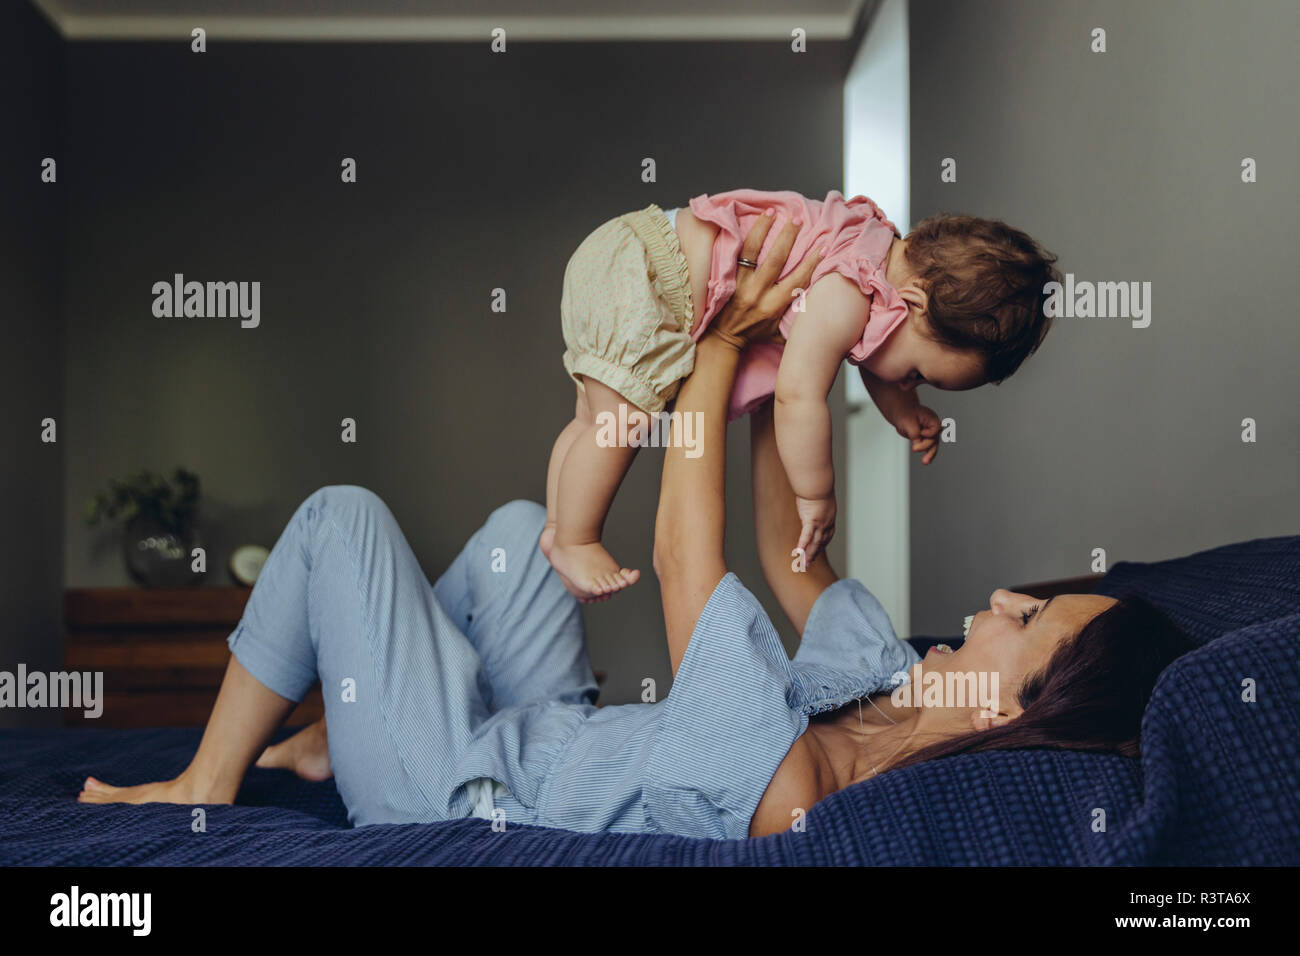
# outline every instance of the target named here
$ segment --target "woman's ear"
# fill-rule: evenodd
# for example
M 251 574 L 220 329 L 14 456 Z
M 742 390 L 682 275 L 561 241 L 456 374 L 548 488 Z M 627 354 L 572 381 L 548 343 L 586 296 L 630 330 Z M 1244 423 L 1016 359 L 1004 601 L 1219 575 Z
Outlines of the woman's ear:
M 981 731 L 1003 726 L 1012 721 L 1018 714 L 1009 714 L 1004 711 L 1000 711 L 992 715 L 989 710 L 977 709 L 970 714 L 970 724 L 973 730 Z

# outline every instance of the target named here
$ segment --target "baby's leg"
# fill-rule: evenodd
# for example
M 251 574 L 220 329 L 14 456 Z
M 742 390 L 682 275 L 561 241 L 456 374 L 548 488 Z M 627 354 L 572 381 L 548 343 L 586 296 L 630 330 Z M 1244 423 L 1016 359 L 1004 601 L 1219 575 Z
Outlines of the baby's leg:
M 546 520 L 539 542 L 540 549 L 549 560 L 555 534 L 558 492 L 561 468 L 569 450 L 577 436 L 584 431 L 592 420 L 583 390 L 575 385 L 576 394 L 574 418 L 561 432 L 555 441 L 548 465 L 546 488 Z
M 626 406 L 624 420 L 639 410 L 608 386 L 586 377 L 586 409 L 580 405 L 576 431 L 559 468 L 555 500 L 556 526 L 548 558 L 570 591 L 583 600 L 601 600 L 639 580 L 639 571 L 623 567 L 600 545 L 601 536 L 608 509 L 637 449 L 626 433 L 620 434 L 616 425 L 601 425 L 601 413 L 610 413 L 617 424 L 619 405 Z

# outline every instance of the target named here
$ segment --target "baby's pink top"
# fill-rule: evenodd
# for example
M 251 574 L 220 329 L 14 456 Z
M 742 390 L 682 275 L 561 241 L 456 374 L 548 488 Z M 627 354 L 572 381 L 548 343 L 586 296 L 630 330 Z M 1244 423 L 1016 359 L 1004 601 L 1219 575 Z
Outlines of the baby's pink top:
M 758 217 L 770 207 L 776 216 L 756 261 L 762 262 L 780 230 L 794 217 L 804 222 L 781 274 L 782 279 L 796 268 L 806 254 L 825 245 L 828 251 L 813 273 L 808 287 L 833 270 L 853 281 L 870 301 L 869 315 L 862 338 L 845 356 L 856 365 L 870 355 L 907 315 L 907 305 L 885 278 L 884 267 L 888 251 L 898 230 L 873 201 L 862 195 L 846 200 L 840 192 L 832 189 L 823 200 L 812 200 L 794 192 L 741 189 L 713 195 L 702 194 L 689 200 L 689 208 L 697 218 L 721 227 L 713 243 L 706 309 L 692 336 L 698 340 L 735 291 L 738 266 L 745 238 Z M 782 345 L 751 345 L 745 350 L 731 399 L 730 421 L 755 409 L 773 394 Z M 787 338 L 796 316 L 792 306 L 780 318 L 780 330 Z

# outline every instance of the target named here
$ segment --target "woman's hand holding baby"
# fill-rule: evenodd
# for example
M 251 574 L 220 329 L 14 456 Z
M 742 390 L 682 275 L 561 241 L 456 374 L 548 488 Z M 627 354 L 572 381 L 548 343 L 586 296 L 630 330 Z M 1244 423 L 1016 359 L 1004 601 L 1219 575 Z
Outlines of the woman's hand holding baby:
M 789 307 L 798 290 L 807 290 L 813 273 L 825 252 L 824 248 L 807 254 L 797 267 L 784 280 L 776 281 L 785 265 L 801 226 L 792 221 L 785 225 L 757 269 L 741 266 L 738 270 L 736 291 L 712 322 L 706 335 L 713 335 L 739 351 L 748 343 L 780 340 L 779 320 Z M 747 236 L 742 251 L 742 257 L 755 262 L 775 218 L 771 214 L 759 217 Z
M 757 268 L 739 267 L 736 292 L 710 325 L 709 334 L 737 351 L 742 351 L 746 344 L 782 340 L 778 322 L 800 290 L 807 292 L 813 274 L 825 252 L 824 248 L 808 253 L 790 275 L 777 282 L 802 225 L 792 220 L 781 231 Z M 836 509 L 834 490 L 827 496 L 818 498 L 796 498 L 796 506 L 801 526 L 801 534 L 795 554 L 802 550 L 806 568 L 833 537 Z M 772 215 L 759 216 L 746 238 L 742 253 L 743 258 L 756 262 L 773 220 Z

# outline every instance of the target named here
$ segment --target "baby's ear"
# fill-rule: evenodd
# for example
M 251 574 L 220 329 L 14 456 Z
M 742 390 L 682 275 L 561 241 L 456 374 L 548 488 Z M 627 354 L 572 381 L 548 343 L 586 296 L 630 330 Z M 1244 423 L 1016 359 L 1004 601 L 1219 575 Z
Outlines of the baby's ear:
M 899 296 L 908 304 L 909 316 L 925 318 L 928 304 L 928 297 L 925 291 L 919 284 L 919 280 L 914 279 L 898 289 Z

